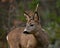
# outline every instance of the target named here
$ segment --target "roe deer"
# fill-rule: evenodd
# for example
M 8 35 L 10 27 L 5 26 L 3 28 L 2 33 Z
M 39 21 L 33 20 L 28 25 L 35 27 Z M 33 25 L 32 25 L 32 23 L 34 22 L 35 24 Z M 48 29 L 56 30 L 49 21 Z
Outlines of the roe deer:
M 35 38 L 37 40 L 37 48 L 48 48 L 49 45 L 49 38 L 47 32 L 41 27 L 41 24 L 40 24 L 40 17 L 38 16 L 38 13 L 37 13 L 37 7 L 34 13 L 30 11 L 30 12 L 25 12 L 25 14 L 23 14 L 28 18 L 26 18 L 27 20 L 26 26 L 24 30 L 24 33 L 27 33 L 27 34 L 33 34 Z M 37 6 L 38 7 L 38 6 Z
M 35 12 L 29 11 L 24 13 L 25 16 L 27 20 L 26 27 L 22 27 L 16 28 L 10 32 L 7 36 L 7 40 L 10 47 L 11 48 L 48 48 L 49 42 L 47 35 L 43 30 L 41 27 L 41 25 L 39 23 L 39 17 L 37 12 L 37 8 L 36 8 Z

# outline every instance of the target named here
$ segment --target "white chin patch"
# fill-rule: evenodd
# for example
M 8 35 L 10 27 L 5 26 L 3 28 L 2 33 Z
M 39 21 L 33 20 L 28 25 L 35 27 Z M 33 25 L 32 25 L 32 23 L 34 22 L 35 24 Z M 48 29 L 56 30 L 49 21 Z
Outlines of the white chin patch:
M 24 30 L 25 31 L 27 31 L 26 27 Z

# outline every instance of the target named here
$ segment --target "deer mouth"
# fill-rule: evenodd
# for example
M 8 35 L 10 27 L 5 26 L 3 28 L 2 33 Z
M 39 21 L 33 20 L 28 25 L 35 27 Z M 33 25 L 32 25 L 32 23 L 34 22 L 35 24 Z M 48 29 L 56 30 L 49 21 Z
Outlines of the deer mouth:
M 31 34 L 29 32 L 25 31 L 22 33 L 27 34 Z

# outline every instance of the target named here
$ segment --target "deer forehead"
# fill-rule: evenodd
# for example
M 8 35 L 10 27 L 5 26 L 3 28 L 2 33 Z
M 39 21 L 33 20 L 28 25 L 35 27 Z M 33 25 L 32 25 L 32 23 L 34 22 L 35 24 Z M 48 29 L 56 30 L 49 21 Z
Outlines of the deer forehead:
M 30 10 L 28 11 L 24 11 L 30 16 L 34 16 L 34 12 Z
M 32 22 L 32 24 L 36 22 L 34 20 L 30 20 L 27 22 L 31 24 Z

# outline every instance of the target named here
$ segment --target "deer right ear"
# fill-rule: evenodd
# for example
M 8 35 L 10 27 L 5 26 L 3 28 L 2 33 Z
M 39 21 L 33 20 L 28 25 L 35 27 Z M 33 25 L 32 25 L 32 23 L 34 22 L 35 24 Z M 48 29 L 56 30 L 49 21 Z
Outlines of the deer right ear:
M 24 14 L 25 18 L 26 16 L 26 20 L 29 20 L 29 16 L 25 11 Z

